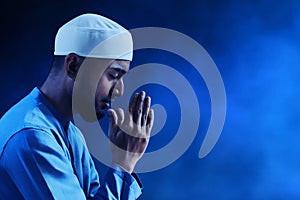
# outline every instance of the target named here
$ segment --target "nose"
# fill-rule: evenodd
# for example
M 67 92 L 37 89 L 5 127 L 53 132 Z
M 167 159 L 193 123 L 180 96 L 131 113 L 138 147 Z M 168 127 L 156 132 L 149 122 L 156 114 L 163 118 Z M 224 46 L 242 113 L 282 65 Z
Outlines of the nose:
M 113 96 L 122 96 L 124 93 L 124 83 L 122 78 L 120 79 L 119 79 L 115 86 L 113 94 Z

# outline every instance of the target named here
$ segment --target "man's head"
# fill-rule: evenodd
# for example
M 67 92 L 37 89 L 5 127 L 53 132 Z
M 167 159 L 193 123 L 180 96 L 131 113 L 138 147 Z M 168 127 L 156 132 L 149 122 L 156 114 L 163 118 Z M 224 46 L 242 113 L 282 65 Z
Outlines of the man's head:
M 58 31 L 55 40 L 55 48 L 53 62 L 49 78 L 53 80 L 62 78 L 67 90 L 68 97 L 72 97 L 73 111 L 78 112 L 87 119 L 93 118 L 96 109 L 96 115 L 98 119 L 104 117 L 104 111 L 110 104 L 113 97 L 122 95 L 124 87 L 122 77 L 129 69 L 133 48 L 131 34 L 124 28 L 115 22 L 102 16 L 94 14 L 83 14 L 73 19 L 62 26 Z M 86 104 L 92 104 L 94 107 L 87 107 Z

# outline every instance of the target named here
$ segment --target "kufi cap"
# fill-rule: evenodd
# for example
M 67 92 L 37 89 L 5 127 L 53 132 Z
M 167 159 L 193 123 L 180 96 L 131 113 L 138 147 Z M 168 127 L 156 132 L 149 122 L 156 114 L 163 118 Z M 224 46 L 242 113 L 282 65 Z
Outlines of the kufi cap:
M 131 35 L 128 30 L 123 27 L 117 23 L 107 18 L 100 15 L 94 14 L 82 14 L 63 25 L 58 31 L 55 40 L 55 48 L 54 55 L 67 55 L 70 53 L 75 53 L 80 56 L 87 57 L 98 58 L 117 59 L 132 60 L 133 44 Z

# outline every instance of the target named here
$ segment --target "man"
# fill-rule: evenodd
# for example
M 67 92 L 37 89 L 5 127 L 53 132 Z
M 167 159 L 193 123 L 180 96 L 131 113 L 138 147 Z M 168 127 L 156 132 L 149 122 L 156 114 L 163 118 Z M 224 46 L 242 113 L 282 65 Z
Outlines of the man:
M 55 41 L 55 49 L 52 67 L 48 76 L 41 88 L 35 87 L 31 93 L 10 109 L 0 120 L 0 199 L 137 199 L 141 193 L 141 186 L 137 176 L 133 172 L 134 167 L 145 151 L 148 143 L 154 119 L 154 113 L 150 106 L 150 98 L 143 91 L 133 96 L 125 113 L 122 109 L 108 109 L 109 123 L 109 131 L 108 135 L 111 142 L 112 164 L 105 177 L 103 183 L 99 184 L 99 177 L 80 131 L 72 122 L 73 114 L 79 114 L 85 119 L 91 121 L 102 118 L 114 97 L 123 95 L 124 87 L 122 77 L 129 69 L 130 62 L 132 58 L 132 40 L 128 31 L 118 24 L 107 18 L 94 14 L 83 14 L 68 22 L 59 29 Z M 91 104 L 94 109 L 89 109 Z M 97 85 L 93 84 L 97 79 Z

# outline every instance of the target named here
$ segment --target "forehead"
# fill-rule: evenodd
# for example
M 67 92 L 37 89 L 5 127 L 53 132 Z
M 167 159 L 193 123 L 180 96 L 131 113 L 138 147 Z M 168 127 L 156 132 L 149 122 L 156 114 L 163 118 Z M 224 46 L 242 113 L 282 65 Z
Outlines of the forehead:
M 113 69 L 120 71 L 128 72 L 130 67 L 130 61 L 126 60 L 116 59 L 116 60 L 100 58 L 95 58 L 85 57 L 87 58 L 83 58 L 85 64 L 93 68 L 102 68 L 102 70 Z

